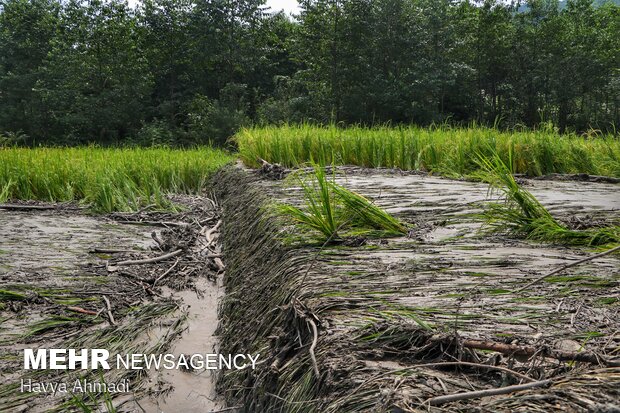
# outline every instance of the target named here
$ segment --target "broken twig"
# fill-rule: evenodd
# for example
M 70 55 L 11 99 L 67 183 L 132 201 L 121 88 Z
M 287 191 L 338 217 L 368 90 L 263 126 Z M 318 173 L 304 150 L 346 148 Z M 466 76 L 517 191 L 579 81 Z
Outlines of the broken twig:
M 312 329 L 313 335 L 313 340 L 311 345 L 309 349 L 309 353 L 313 364 L 314 371 L 317 377 L 317 379 L 320 378 L 320 375 L 316 358 L 315 354 L 315 350 L 318 340 L 318 330 L 315 322 L 311 318 L 307 318 L 307 321 L 310 325 Z
M 181 249 L 176 250 L 176 251 L 157 257 L 139 260 L 131 260 L 121 261 L 115 264 L 115 266 L 111 266 L 107 269 L 110 271 L 115 271 L 115 267 L 120 266 L 140 265 L 154 263 L 166 260 L 180 255 L 184 251 Z
M 91 310 L 87 310 L 80 307 L 73 306 L 69 306 L 68 308 L 67 306 L 67 310 L 83 314 L 98 316 L 99 314 L 100 313 Z
M 551 384 L 552 380 L 548 379 L 524 384 L 491 389 L 467 392 L 451 394 L 432 398 L 426 401 L 425 404 L 429 404 L 434 406 L 456 401 L 481 398 L 497 395 L 507 394 L 539 387 L 543 387 Z
M 154 281 L 153 283 L 153 287 L 155 287 L 157 283 L 169 274 L 170 274 L 172 270 L 176 267 L 179 262 L 179 259 L 177 258 L 174 264 Z
M 620 250 L 620 246 L 617 246 L 604 252 L 576 261 L 548 273 L 534 280 L 522 287 L 513 291 L 516 292 L 521 292 L 535 284 L 540 282 L 549 277 L 563 271 L 567 269 L 592 260 L 608 255 L 612 253 Z
M 515 345 L 483 340 L 465 339 L 462 343 L 463 347 L 474 349 L 496 351 L 503 354 L 529 357 L 533 356 L 541 351 L 541 347 Z M 556 359 L 560 361 L 577 361 L 604 365 L 608 367 L 620 367 L 620 361 L 606 359 L 588 351 L 576 352 L 550 349 L 542 352 L 543 356 Z
M 108 317 L 109 317 L 109 321 L 111 325 L 116 325 L 116 323 L 112 314 L 112 311 L 111 304 L 108 298 L 104 295 L 102 296 L 106 304 Z

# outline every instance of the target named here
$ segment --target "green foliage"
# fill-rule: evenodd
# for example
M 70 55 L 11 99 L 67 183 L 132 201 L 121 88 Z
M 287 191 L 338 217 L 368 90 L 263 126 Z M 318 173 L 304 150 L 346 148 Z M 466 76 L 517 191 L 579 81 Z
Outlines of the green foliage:
M 141 32 L 133 12 L 125 2 L 114 0 L 109 1 L 89 0 L 84 2 L 70 1 L 63 4 L 60 15 L 58 30 L 50 43 L 51 47 L 44 62 L 44 74 L 38 82 L 39 96 L 47 110 L 46 133 L 56 135 L 62 143 L 117 142 L 131 131 L 136 131 L 145 115 L 153 80 L 140 47 Z
M 301 187 L 305 202 L 305 208 L 301 208 L 287 204 L 278 204 L 277 209 L 280 213 L 291 218 L 303 226 L 321 233 L 325 239 L 330 242 L 340 238 L 339 232 L 354 230 L 358 233 L 369 233 L 372 229 L 383 231 L 387 234 L 405 234 L 408 230 L 402 223 L 361 195 L 351 191 L 336 183 L 334 179 L 328 179 L 323 167 L 314 164 L 314 173 L 310 175 L 310 179 L 298 176 L 297 181 Z
M 151 142 L 182 145 L 210 142 L 222 143 L 239 128 L 253 122 L 277 125 L 302 122 L 375 125 L 380 123 L 430 125 L 448 122 L 463 125 L 472 122 L 506 128 L 535 128 L 550 122 L 561 132 L 613 132 L 620 123 L 620 84 L 617 71 L 620 52 L 620 23 L 618 2 L 580 0 L 527 2 L 527 8 L 502 0 L 468 1 L 440 0 L 314 0 L 300 2 L 301 13 L 294 20 L 282 14 L 265 13 L 262 0 L 214 1 L 176 0 L 145 0 L 134 9 L 121 0 L 5 0 L 0 8 L 0 127 L 7 132 L 23 131 L 29 144 L 53 143 L 57 144 Z
M 338 238 L 338 232 L 343 225 L 342 217 L 338 213 L 337 201 L 333 193 L 333 183 L 327 179 L 324 168 L 315 165 L 313 179 L 309 182 L 300 178 L 298 181 L 302 189 L 306 205 L 305 210 L 286 204 L 279 205 L 279 211 L 305 226 L 315 230 L 323 234 L 326 239 L 333 240 Z
M 361 195 L 351 191 L 333 181 L 331 184 L 334 194 L 341 202 L 346 215 L 350 217 L 352 226 L 362 228 L 369 228 L 386 231 L 397 234 L 407 234 L 407 227 L 384 210 L 378 207 L 366 198 Z
M 0 147 L 4 147 L 18 145 L 22 145 L 26 143 L 29 137 L 21 131 L 13 132 L 9 131 L 4 133 L 0 133 Z
M 211 142 L 222 144 L 243 126 L 249 124 L 249 119 L 246 114 L 247 106 L 245 101 L 246 89 L 246 85 L 228 84 L 221 92 L 221 96 L 219 100 L 212 100 L 205 96 L 197 95 L 189 104 L 187 125 L 188 133 L 194 142 L 203 144 Z
M 480 155 L 478 161 L 483 171 L 478 175 L 490 185 L 492 189 L 499 190 L 503 196 L 503 203 L 494 202 L 487 205 L 483 217 L 488 228 L 492 231 L 509 233 L 532 240 L 573 245 L 590 245 L 594 246 L 620 242 L 620 226 L 582 230 L 572 230 L 556 220 L 540 202 L 529 192 L 521 187 L 516 181 L 510 168 L 496 154 L 489 158 Z M 512 159 L 512 154 L 508 153 L 509 159 Z
M 584 173 L 596 175 L 620 176 L 620 141 L 610 136 L 583 138 L 576 135 L 560 135 L 554 131 L 503 132 L 493 129 L 477 127 L 463 128 L 378 127 L 370 128 L 357 126 L 345 128 L 331 127 L 316 127 L 305 124 L 297 126 L 288 125 L 279 127 L 267 126 L 244 129 L 235 136 L 241 158 L 247 165 L 258 166 L 256 159 L 262 159 L 289 167 L 295 167 L 314 159 L 324 159 L 329 163 L 341 165 L 356 165 L 368 167 L 395 167 L 405 170 L 422 170 L 454 177 L 472 174 L 480 168 L 476 160 L 479 154 L 491 155 L 498 153 L 503 162 L 509 164 L 514 172 L 535 176 L 551 173 Z
M 168 193 L 201 193 L 210 174 L 234 158 L 225 152 L 206 147 L 184 150 L 177 150 L 162 148 L 138 149 L 129 148 L 109 149 L 94 147 L 74 148 L 10 148 L 0 149 L 0 199 L 32 199 L 46 201 L 79 201 L 87 203 L 95 210 L 101 212 L 124 211 L 134 211 L 146 205 L 154 204 L 159 208 L 169 209 L 173 207 L 167 197 Z

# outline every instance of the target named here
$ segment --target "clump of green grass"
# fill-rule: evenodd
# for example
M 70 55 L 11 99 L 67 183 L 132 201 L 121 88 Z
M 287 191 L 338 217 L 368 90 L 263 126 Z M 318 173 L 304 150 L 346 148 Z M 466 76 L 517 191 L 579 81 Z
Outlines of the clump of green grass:
M 108 148 L 90 147 L 68 148 L 24 148 L 9 147 L 0 149 L 0 203 L 13 199 L 51 201 L 79 201 L 89 205 L 97 212 L 134 211 L 151 203 L 162 210 L 173 207 L 166 194 L 173 193 L 195 194 L 200 192 L 213 172 L 234 159 L 231 155 L 223 151 L 206 147 L 191 149 L 143 148 Z
M 363 196 L 351 191 L 336 183 L 334 179 L 328 179 L 324 168 L 318 165 L 314 165 L 312 174 L 308 177 L 296 176 L 305 200 L 305 207 L 301 208 L 287 204 L 279 204 L 277 208 L 280 213 L 291 218 L 296 222 L 309 229 L 319 232 L 328 241 L 334 241 L 340 238 L 339 232 L 354 230 L 358 233 L 368 233 L 373 230 L 385 231 L 385 235 L 392 234 L 405 234 L 407 230 L 406 226 L 398 220 Z
M 27 296 L 13 291 L 0 289 L 0 302 L 3 301 L 23 301 L 27 299 Z
M 495 232 L 503 232 L 537 241 L 550 242 L 572 245 L 588 245 L 595 246 L 620 242 L 620 226 L 582 230 L 572 230 L 556 220 L 542 204 L 529 192 L 521 187 L 516 181 L 510 167 L 506 165 L 498 155 L 494 154 L 490 159 L 482 155 L 477 156 L 482 172 L 477 175 L 490 185 L 491 189 L 500 191 L 503 196 L 503 202 L 494 202 L 487 205 L 483 215 L 487 228 Z M 512 152 L 508 151 L 508 159 L 512 160 Z
M 298 181 L 303 193 L 306 205 L 305 209 L 286 204 L 279 205 L 278 208 L 281 213 L 290 217 L 295 221 L 309 228 L 317 231 L 321 233 L 328 239 L 334 239 L 338 237 L 337 233 L 342 223 L 338 211 L 337 198 L 334 196 L 332 183 L 327 179 L 324 168 L 315 166 L 313 180 L 309 181 L 301 178 Z
M 258 158 L 289 167 L 297 167 L 314 159 L 325 159 L 326 163 L 340 165 L 355 165 L 374 168 L 378 167 L 399 168 L 405 170 L 421 170 L 453 177 L 470 175 L 480 169 L 476 159 L 478 153 L 488 157 L 497 152 L 505 163 L 511 162 L 511 168 L 516 173 L 538 176 L 553 173 L 582 173 L 620 177 L 620 141 L 612 136 L 601 136 L 586 138 L 574 134 L 560 135 L 550 128 L 536 131 L 503 132 L 495 129 L 482 127 L 452 128 L 445 126 L 430 128 L 411 126 L 390 127 L 386 126 L 368 128 L 359 126 L 340 128 L 335 126 L 321 127 L 307 125 L 255 127 L 241 130 L 235 137 L 241 158 L 248 166 L 259 167 Z M 513 153 L 512 160 L 508 160 L 508 151 Z

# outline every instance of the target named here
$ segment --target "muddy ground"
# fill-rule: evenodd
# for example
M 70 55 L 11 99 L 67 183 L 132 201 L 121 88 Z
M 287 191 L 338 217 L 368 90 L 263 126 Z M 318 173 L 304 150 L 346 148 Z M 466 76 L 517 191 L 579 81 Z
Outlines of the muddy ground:
M 366 196 L 415 227 L 407 237 L 385 239 L 367 238 L 321 248 L 297 228 L 283 227 L 281 221 L 271 218 L 268 205 L 276 201 L 300 204 L 299 189 L 284 181 L 269 179 L 254 173 L 227 172 L 220 178 L 229 185 L 224 215 L 225 252 L 228 265 L 224 306 L 223 348 L 256 350 L 269 355 L 260 372 L 253 374 L 230 372 L 220 380 L 220 389 L 226 391 L 230 402 L 254 411 L 300 411 L 345 412 L 368 411 L 617 411 L 620 407 L 620 341 L 620 269 L 617 256 L 609 256 L 573 268 L 517 294 L 514 290 L 554 268 L 596 253 L 593 249 L 548 245 L 481 233 L 481 223 L 475 216 L 490 198 L 486 185 L 419 175 L 343 168 L 338 175 L 338 182 Z M 557 218 L 577 226 L 619 223 L 620 187 L 613 183 L 532 181 L 522 182 Z M 535 386 L 521 392 L 449 402 L 436 397 L 522 384 Z M 240 338 L 233 331 L 247 324 L 256 333 Z M 243 297 L 235 296 L 236 291 L 247 291 Z M 257 301 L 259 297 L 269 297 L 266 303 Z M 579 362 L 566 356 L 578 354 Z
M 95 373 L 23 370 L 23 348 L 103 348 L 115 353 L 171 353 L 175 354 L 212 353 L 216 347 L 214 332 L 217 326 L 217 302 L 223 291 L 218 283 L 223 273 L 218 236 L 219 208 L 210 199 L 199 197 L 177 197 L 175 201 L 184 211 L 175 214 L 146 211 L 136 214 L 89 215 L 87 211 L 72 205 L 44 205 L 45 210 L 0 210 L 0 412 L 87 411 L 81 405 L 96 406 L 109 400 L 117 411 L 169 412 L 173 411 L 202 412 L 218 409 L 220 405 L 214 391 L 213 377 L 206 371 L 169 370 L 149 371 L 112 370 L 101 376 Z M 131 391 L 117 394 L 74 394 L 21 392 L 21 379 L 48 383 L 56 381 L 71 383 L 77 378 L 117 383 L 129 378 Z M 155 263 L 121 263 L 131 260 L 159 257 L 167 254 L 175 256 Z M 102 411 L 110 411 L 108 406 L 100 406 Z
M 276 411 L 280 412 L 437 411 L 618 411 L 620 394 L 620 299 L 620 268 L 617 254 L 586 263 L 516 294 L 515 289 L 549 270 L 595 253 L 593 249 L 547 245 L 482 233 L 478 214 L 490 197 L 486 185 L 399 172 L 341 168 L 337 179 L 344 185 L 367 196 L 414 227 L 407 238 L 357 237 L 336 245 L 323 246 L 310 235 L 273 216 L 270 206 L 275 202 L 301 203 L 300 191 L 292 183 L 238 168 L 227 168 L 214 178 L 216 205 L 205 197 L 175 199 L 186 211 L 175 214 L 151 212 L 94 216 L 70 204 L 50 210 L 0 211 L 0 411 L 19 412 L 79 409 L 79 402 L 92 403 L 88 396 L 44 397 L 18 391 L 20 378 L 54 380 L 56 373 L 23 371 L 21 351 L 24 347 L 103 348 L 125 353 L 208 353 L 219 346 L 222 353 L 261 354 L 258 370 L 225 371 L 218 375 L 216 396 L 212 377 L 204 371 L 131 372 L 111 371 L 105 380 L 131 379 L 132 393 L 111 400 L 119 411 Z M 620 184 L 607 183 L 524 180 L 523 184 L 558 218 L 576 227 L 619 222 Z M 536 387 L 501 395 L 438 403 L 436 397 L 533 383 Z M 159 257 L 180 252 L 156 263 L 131 265 L 121 261 Z M 581 354 L 575 361 L 563 356 Z

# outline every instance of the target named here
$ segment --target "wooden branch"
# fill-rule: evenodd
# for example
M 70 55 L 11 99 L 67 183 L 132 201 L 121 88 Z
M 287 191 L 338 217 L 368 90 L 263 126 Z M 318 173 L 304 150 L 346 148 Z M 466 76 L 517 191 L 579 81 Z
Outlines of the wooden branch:
M 573 262 L 548 273 L 534 280 L 522 287 L 513 291 L 516 292 L 521 292 L 535 284 L 540 282 L 549 277 L 563 271 L 567 269 L 578 265 L 610 254 L 620 250 L 620 245 L 603 252 L 574 262 Z
M 179 262 L 179 261 L 178 257 L 175 262 L 172 266 L 156 279 L 155 279 L 153 283 L 153 287 L 155 287 L 157 283 L 169 274 L 170 274 L 172 270 L 176 267 Z
M 180 255 L 184 251 L 181 249 L 176 250 L 176 251 L 157 257 L 139 260 L 131 260 L 121 261 L 115 264 L 115 266 L 123 266 L 138 265 L 154 263 L 166 260 Z M 114 268 L 113 266 L 109 268 Z M 113 271 L 115 270 L 110 270 Z
M 102 296 L 106 304 L 108 317 L 111 325 L 116 325 L 116 323 L 113 316 L 112 311 L 111 305 L 109 299 L 104 295 Z
M 83 314 L 98 316 L 99 314 L 100 313 L 91 310 L 87 310 L 80 307 L 73 306 L 69 306 L 68 308 L 67 306 L 67 310 Z
M 540 352 L 541 348 L 532 346 L 524 346 L 507 344 L 483 340 L 465 339 L 462 343 L 463 347 L 474 349 L 496 351 L 504 354 L 530 357 Z M 581 352 L 575 352 L 556 350 L 551 349 L 542 353 L 543 357 L 548 357 L 556 359 L 560 361 L 576 361 L 585 362 L 593 364 L 601 364 L 610 367 L 620 367 L 620 360 L 609 360 L 599 356 L 594 353 L 585 351 Z
M 548 379 L 524 384 L 491 389 L 467 392 L 453 394 L 435 397 L 428 400 L 424 403 L 435 406 L 456 401 L 474 399 L 498 395 L 507 394 L 530 389 L 547 386 L 552 383 L 552 380 Z

